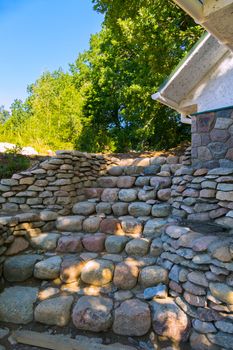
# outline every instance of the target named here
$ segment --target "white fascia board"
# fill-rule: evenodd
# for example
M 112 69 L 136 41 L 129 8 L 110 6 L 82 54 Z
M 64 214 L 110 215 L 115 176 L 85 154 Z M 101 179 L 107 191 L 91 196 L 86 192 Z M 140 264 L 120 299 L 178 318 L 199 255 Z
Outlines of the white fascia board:
M 207 34 L 191 52 L 181 63 L 165 84 L 156 94 L 152 95 L 154 99 L 158 100 L 163 103 L 181 112 L 179 106 L 181 102 L 198 84 L 203 78 L 216 64 L 223 56 L 229 49 L 218 42 L 211 34 Z
M 203 4 L 198 0 L 173 0 L 173 2 L 177 4 L 180 7 L 187 13 L 192 17 L 194 18 L 196 22 L 198 22 L 202 21 L 203 17 Z

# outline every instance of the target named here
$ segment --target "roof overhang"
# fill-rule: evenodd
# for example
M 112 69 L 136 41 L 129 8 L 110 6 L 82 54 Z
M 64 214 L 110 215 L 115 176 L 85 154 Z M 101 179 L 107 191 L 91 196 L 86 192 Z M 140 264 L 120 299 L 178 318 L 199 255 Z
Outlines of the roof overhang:
M 151 96 L 152 98 L 174 109 L 180 113 L 186 115 L 197 112 L 197 105 L 183 106 L 181 102 L 198 84 L 213 68 L 223 57 L 230 50 L 225 46 L 220 44 L 218 40 L 207 32 L 199 41 L 185 58 L 183 59 L 175 70 L 160 88 L 158 92 Z
M 201 25 L 209 32 L 218 39 L 221 43 L 227 45 L 233 51 L 233 0 L 172 0 L 177 4 L 194 19 L 197 23 Z

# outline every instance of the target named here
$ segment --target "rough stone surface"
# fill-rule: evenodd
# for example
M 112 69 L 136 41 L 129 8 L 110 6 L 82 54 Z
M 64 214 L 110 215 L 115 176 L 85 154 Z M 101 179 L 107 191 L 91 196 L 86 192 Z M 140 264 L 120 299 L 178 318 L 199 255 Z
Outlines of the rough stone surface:
M 87 216 L 93 214 L 95 211 L 95 207 L 96 207 L 95 203 L 89 202 L 82 202 L 75 204 L 73 207 L 73 212 L 74 214 L 83 215 Z
M 214 326 L 213 323 L 209 322 L 204 322 L 197 319 L 195 319 L 194 321 L 193 319 L 192 325 L 195 330 L 200 333 L 213 333 L 217 332 L 217 330 Z
M 160 233 L 161 228 L 166 224 L 166 221 L 163 219 L 151 219 L 147 221 L 144 227 L 144 232 L 143 230 L 144 235 L 150 236 L 154 236 L 155 233 L 158 232 Z
M 157 204 L 152 206 L 152 210 L 151 212 L 152 216 L 157 217 L 167 217 L 170 213 L 170 205 L 168 204 Z
M 122 188 L 129 188 L 133 186 L 135 181 L 135 177 L 129 176 L 120 176 L 119 178 L 118 176 L 117 183 L 117 187 Z
M 167 270 L 159 266 L 155 265 L 151 266 L 149 266 L 142 269 L 140 274 L 139 279 L 140 283 L 145 287 L 151 287 L 157 284 L 161 283 L 165 283 L 167 282 L 168 274 Z
M 119 220 L 118 219 L 110 218 L 106 218 L 108 219 L 103 219 L 100 225 L 100 231 L 104 233 L 111 234 L 119 234 L 123 233 L 121 225 Z
M 105 188 L 107 189 L 104 189 L 101 196 L 101 200 L 105 202 L 114 202 L 118 200 L 118 195 L 119 189 L 109 188 Z
M 210 283 L 209 287 L 211 292 L 213 296 L 225 303 L 229 304 L 233 304 L 233 288 L 232 288 L 225 284 L 219 283 Z
M 99 228 L 101 220 L 101 219 L 102 218 L 93 216 L 94 217 L 89 217 L 83 221 L 83 228 L 84 232 L 91 233 L 97 232 Z
M 219 348 L 215 345 L 209 341 L 209 340 L 205 334 L 201 334 L 193 331 L 190 337 L 190 344 L 193 350 L 219 350 Z
M 12 257 L 8 258 L 5 262 L 4 267 L 4 275 L 7 280 L 11 282 L 19 282 L 24 281 L 31 277 L 33 275 L 33 271 L 35 263 L 39 260 L 41 260 L 41 256 L 34 254 L 27 254 L 29 255 L 24 255 Z
M 97 214 L 104 214 L 108 215 L 111 214 L 112 210 L 112 207 L 110 203 L 106 202 L 101 202 L 96 205 L 96 210 Z
M 61 326 L 62 327 L 68 324 L 70 317 L 70 312 L 71 306 L 73 302 L 73 297 L 71 296 L 62 296 L 60 297 L 56 297 L 52 299 L 48 299 L 43 301 L 37 305 L 34 312 L 36 321 L 44 324 L 51 325 Z
M 14 287 L 6 288 L 0 295 L 0 321 L 5 322 L 9 322 L 19 324 L 27 324 L 33 320 L 33 305 L 37 298 L 38 290 L 37 288 L 16 286 Z
M 81 277 L 82 280 L 86 283 L 91 284 L 97 286 L 102 286 L 109 283 L 112 280 L 113 276 L 114 266 L 112 262 L 105 260 L 97 259 L 93 259 L 95 260 L 88 261 L 87 263 L 82 270 Z
M 46 210 L 42 211 L 40 213 L 40 220 L 43 221 L 52 221 L 57 219 L 58 214 L 52 211 Z
M 59 217 L 57 220 L 56 224 L 57 230 L 62 231 L 73 232 L 77 232 L 82 230 L 82 223 L 85 218 L 86 217 L 82 216 L 75 215 L 73 216 L 69 216 Z
M 149 191 L 145 190 L 141 189 L 143 190 L 139 190 L 138 195 L 138 199 L 141 201 L 155 200 L 156 195 L 156 191 L 155 190 L 151 190 Z
M 161 189 L 170 187 L 171 183 L 171 178 L 169 177 L 165 177 L 155 176 L 151 178 L 150 182 L 151 186 L 155 187 L 155 189 Z
M 144 291 L 144 299 L 147 300 L 151 300 L 153 298 L 166 298 L 167 296 L 167 286 L 163 284 L 160 284 L 155 287 L 146 288 Z
M 133 235 L 137 236 L 141 234 L 142 232 L 143 227 L 141 222 L 137 219 L 128 217 L 126 218 L 121 220 L 121 224 L 123 232 L 126 234 Z
M 140 336 L 145 335 L 149 331 L 151 323 L 151 319 L 150 312 L 149 308 L 147 304 L 142 302 L 137 299 L 131 299 L 125 301 L 115 310 L 115 314 L 113 326 L 113 331 L 117 334 L 131 336 Z
M 111 327 L 113 319 L 112 316 L 112 312 L 113 304 L 111 299 L 101 297 L 87 296 L 82 296 L 78 301 L 75 306 L 73 310 L 72 317 L 73 322 L 76 328 L 83 330 L 95 332 L 100 332 L 107 331 Z
M 125 247 L 125 249 L 128 255 L 136 255 L 143 256 L 147 254 L 149 247 L 149 240 L 144 238 L 137 238 L 139 239 L 134 239 L 127 243 Z
M 128 203 L 120 202 L 113 204 L 112 207 L 113 214 L 118 217 L 121 216 L 127 215 L 128 213 Z
M 137 198 L 137 190 L 133 189 L 123 189 L 119 191 L 119 200 L 123 201 L 124 202 L 132 202 L 136 200 Z
M 187 277 L 189 281 L 201 286 L 206 287 L 208 287 L 208 282 L 204 273 L 197 271 L 194 271 L 190 272 L 187 276 Z
M 60 235 L 56 233 L 43 233 L 38 236 L 30 238 L 31 242 L 31 243 L 34 248 L 41 249 L 45 251 L 47 251 L 52 250 L 56 248 L 58 239 L 59 239 Z
M 18 254 L 19 252 L 23 251 L 29 247 L 29 244 L 27 240 L 26 240 L 22 237 L 16 237 L 12 244 L 11 245 L 7 250 L 5 253 L 5 255 L 9 256 Z
M 34 271 L 34 275 L 36 278 L 44 280 L 49 279 L 54 279 L 58 277 L 59 276 L 60 268 L 62 260 L 60 257 L 56 256 L 54 257 L 52 257 L 39 262 L 35 264 Z
M 126 262 L 122 262 L 124 263 L 117 264 L 115 268 L 113 281 L 117 288 L 125 290 L 126 289 L 131 289 L 135 287 L 136 286 L 138 277 L 139 271 L 138 267 L 137 267 L 132 264 Z
M 155 301 L 151 302 L 152 312 L 152 323 L 153 329 L 155 333 L 168 338 L 174 341 L 178 342 L 182 341 L 186 341 L 189 335 L 190 324 L 188 317 L 176 304 L 170 297 L 166 299 L 159 299 Z
M 157 193 L 157 198 L 162 201 L 168 201 L 170 199 L 171 195 L 171 189 L 160 189 Z
M 215 324 L 216 328 L 221 331 L 227 333 L 233 334 L 233 323 L 229 322 L 222 320 L 224 321 L 216 321 Z
M 233 349 L 233 335 L 231 334 L 220 332 L 219 332 L 215 334 L 208 334 L 208 339 L 213 343 L 227 349 Z
M 101 252 L 104 250 L 104 246 L 106 237 L 105 234 L 101 233 L 97 233 L 93 235 L 88 235 L 82 239 L 82 242 L 85 249 L 91 252 Z
M 83 268 L 85 264 L 79 257 L 75 256 L 65 256 L 63 259 L 61 266 L 60 275 L 61 280 L 66 283 L 70 283 L 78 281 L 79 278 L 81 274 Z
M 105 242 L 105 247 L 107 252 L 109 253 L 118 254 L 116 253 L 121 253 L 125 246 L 128 240 L 126 237 L 122 236 L 108 236 Z
M 135 203 L 131 203 L 128 208 L 130 216 L 131 215 L 137 217 L 142 216 L 146 216 L 150 215 L 151 211 L 151 205 L 145 203 L 139 202 L 133 202 Z
M 81 238 L 77 236 L 73 235 L 69 236 L 65 236 L 61 237 L 58 241 L 57 248 L 56 250 L 59 252 L 66 253 L 71 253 L 80 252 L 83 250 Z
M 185 227 L 181 227 L 176 225 L 171 225 L 167 227 L 165 231 L 167 235 L 168 235 L 172 238 L 176 239 L 190 231 L 190 229 Z
M 98 182 L 97 180 L 99 186 L 105 188 L 111 188 L 116 187 L 118 177 L 110 176 L 108 177 L 102 177 L 98 178 Z

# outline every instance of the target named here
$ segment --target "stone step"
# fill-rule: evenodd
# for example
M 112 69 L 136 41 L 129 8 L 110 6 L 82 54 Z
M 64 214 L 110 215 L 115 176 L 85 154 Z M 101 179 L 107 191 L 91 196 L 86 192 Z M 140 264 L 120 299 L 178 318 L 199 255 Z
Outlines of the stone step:
M 127 159 L 121 159 L 118 165 L 112 165 L 107 169 L 107 173 L 112 176 L 135 175 L 141 174 L 148 175 L 154 175 L 160 171 L 167 170 L 173 173 L 177 170 L 181 163 L 182 157 L 179 158 L 175 156 L 164 157 L 162 156 L 160 157 L 145 158 Z
M 154 174 L 154 176 L 144 175 L 136 177 L 137 176 L 103 176 L 98 178 L 97 181 L 97 188 L 115 188 L 124 189 L 131 188 L 134 186 L 139 187 L 143 187 L 144 185 L 148 185 L 152 186 L 156 188 L 160 188 L 169 187 L 171 184 L 171 176 L 170 172 L 165 171 Z
M 90 217 L 90 215 L 96 214 L 100 215 L 102 214 L 106 215 L 113 213 L 115 217 L 119 217 L 125 215 L 129 215 L 135 217 L 143 217 L 151 215 L 155 217 L 167 217 L 170 213 L 171 208 L 169 203 L 164 203 L 153 200 L 149 200 L 146 202 L 142 201 L 122 202 L 101 202 L 97 203 L 86 201 L 76 203 L 73 207 L 73 214 L 76 214 L 72 217 L 79 217 L 84 219 L 86 215 L 86 217 Z M 58 220 L 59 225 L 65 222 L 65 218 L 63 221 L 61 216 Z
M 78 282 L 79 278 L 85 283 L 93 285 L 103 286 L 113 281 L 116 286 L 116 275 L 119 271 L 118 266 L 128 266 L 124 283 L 128 284 L 127 280 L 131 275 L 130 270 L 138 270 L 132 274 L 136 286 L 140 268 L 147 266 L 156 264 L 157 257 L 163 250 L 163 243 L 160 238 L 151 239 L 147 238 L 129 238 L 122 236 L 107 236 L 103 234 L 97 234 L 80 237 L 74 236 L 61 236 L 58 241 L 56 250 L 52 253 L 48 252 L 37 254 L 30 251 L 23 254 L 6 258 L 3 265 L 3 276 L 9 282 L 23 282 L 33 277 L 40 280 L 54 280 L 59 277 L 63 283 Z M 120 276 L 124 279 L 124 270 Z
M 144 186 L 141 181 L 142 187 L 137 187 L 135 186 L 131 188 L 126 189 L 112 188 L 86 188 L 83 192 L 86 199 L 91 202 L 96 202 L 100 201 L 114 203 L 112 202 L 120 201 L 129 203 L 137 200 L 142 201 L 154 200 L 167 201 L 171 198 L 171 191 L 169 183 L 158 185 L 157 190 L 155 186 L 150 186 L 148 181 L 143 181 Z
M 159 238 L 164 227 L 170 220 L 150 217 L 138 218 L 127 216 L 121 217 L 117 219 L 110 217 L 103 218 L 98 227 L 93 224 L 92 220 L 90 225 L 90 220 L 96 219 L 96 217 L 91 217 L 87 219 L 89 227 L 85 222 L 81 216 L 66 217 L 58 218 L 58 227 L 61 231 L 45 232 L 41 232 L 30 236 L 30 232 L 26 238 L 18 237 L 24 240 L 28 244 L 21 251 L 26 249 L 30 252 L 33 249 L 44 252 L 57 252 L 62 254 L 67 253 L 79 253 L 85 251 L 96 253 L 100 253 L 106 250 L 109 253 L 121 253 L 126 245 L 128 255 L 145 255 L 144 247 L 148 245 L 149 252 L 149 244 L 153 238 L 157 238 L 157 247 L 154 242 L 153 253 L 154 256 L 156 250 L 160 251 L 161 245 Z M 141 253 L 133 254 L 133 250 L 137 251 L 137 244 L 143 246 Z M 138 243 L 132 248 L 128 248 L 133 244 L 132 242 Z M 88 228 L 88 231 L 83 231 L 82 228 Z M 84 225 L 77 225 L 81 222 Z M 133 241 L 128 244 L 131 239 Z M 90 229 L 92 227 L 92 233 Z
M 28 324 L 32 322 L 42 328 L 42 325 L 63 327 L 69 325 L 74 326 L 77 330 L 93 332 L 103 334 L 103 332 L 112 331 L 115 335 L 131 336 L 145 336 L 150 330 L 155 331 L 158 335 L 162 332 L 156 332 L 160 328 L 166 330 L 162 334 L 166 334 L 171 341 L 175 341 L 186 340 L 190 328 L 190 324 L 187 316 L 172 299 L 165 296 L 161 299 L 155 299 L 149 303 L 148 301 L 139 299 L 133 292 L 118 291 L 111 295 L 105 294 L 104 296 L 98 295 L 82 295 L 75 299 L 75 294 L 67 293 L 59 293 L 51 295 L 52 290 L 45 287 L 41 288 L 35 287 L 14 286 L 7 288 L 0 296 L 0 320 L 3 322 L 10 322 L 14 324 Z M 137 349 L 141 348 L 135 338 L 134 343 L 138 344 Z M 78 335 L 77 340 L 82 338 Z M 80 349 L 83 348 L 80 342 Z M 172 324 L 172 328 L 167 326 Z
M 170 212 L 170 206 L 166 204 L 160 204 L 152 207 L 152 213 L 155 216 L 150 216 L 150 205 L 146 206 L 146 209 L 149 209 L 144 216 L 137 215 L 137 217 L 129 215 L 125 215 L 117 217 L 114 217 L 110 215 L 95 215 L 87 217 L 87 218 L 81 215 L 66 216 L 62 217 L 58 217 L 56 224 L 56 229 L 60 232 L 77 232 L 94 233 L 101 232 L 107 234 L 136 236 L 140 236 L 143 234 L 147 236 L 155 234 L 162 226 L 166 224 L 166 220 Z M 138 210 L 138 206 L 135 202 L 132 206 L 132 210 Z M 140 204 L 140 210 L 141 208 L 141 202 Z

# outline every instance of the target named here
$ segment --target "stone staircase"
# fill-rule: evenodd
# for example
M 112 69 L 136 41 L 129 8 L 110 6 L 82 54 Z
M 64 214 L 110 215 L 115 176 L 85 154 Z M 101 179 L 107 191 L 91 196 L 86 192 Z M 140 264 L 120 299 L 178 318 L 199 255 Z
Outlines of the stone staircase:
M 83 188 L 82 200 L 72 206 L 73 215 L 61 216 L 53 211 L 45 210 L 0 217 L 2 229 L 9 242 L 5 241 L 3 264 L 4 291 L 0 295 L 0 320 L 3 322 L 22 325 L 35 322 L 40 324 L 63 327 L 69 325 L 79 331 L 104 332 L 111 330 L 118 336 L 144 336 L 151 330 L 151 312 L 147 301 L 155 297 L 167 296 L 168 271 L 163 267 L 156 264 L 158 257 L 162 251 L 161 228 L 168 223 L 171 210 L 169 202 L 171 182 L 171 167 L 174 173 L 179 166 L 176 157 L 170 159 L 170 165 L 165 163 L 167 158 L 161 157 L 156 160 L 156 164 L 144 166 L 112 166 L 104 176 L 99 177 L 95 187 Z
M 139 165 L 116 165 L 109 167 L 107 172 L 100 176 L 92 186 L 79 189 L 79 201 L 73 205 L 71 214 L 65 216 L 50 210 L 35 211 L 0 216 L 1 241 L 0 250 L 0 276 L 2 276 L 0 300 L 0 320 L 2 325 L 11 329 L 19 327 L 44 330 L 61 333 L 66 329 L 76 336 L 100 337 L 104 344 L 109 343 L 109 337 L 116 337 L 122 344 L 133 345 L 135 349 L 153 350 L 158 349 L 169 350 L 190 349 L 186 342 L 190 338 L 192 350 L 217 350 L 232 349 L 232 336 L 233 332 L 232 313 L 233 296 L 232 283 L 233 265 L 232 238 L 218 227 L 216 232 L 206 236 L 202 223 L 198 228 L 183 227 L 171 215 L 171 190 L 172 176 L 181 166 L 176 157 L 158 157 L 152 162 Z M 219 242 L 220 234 L 224 239 Z

